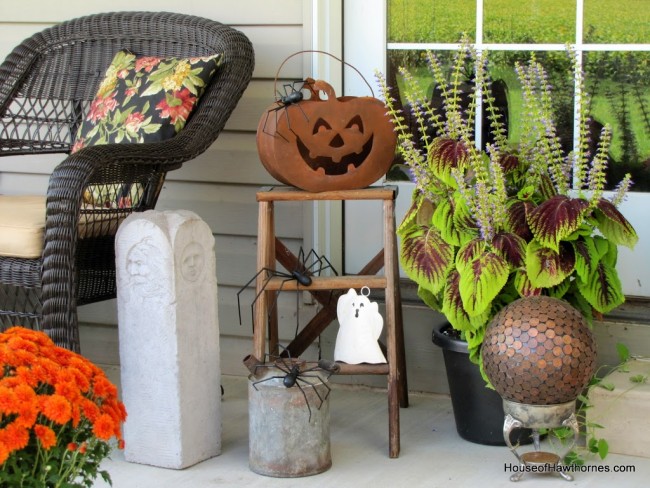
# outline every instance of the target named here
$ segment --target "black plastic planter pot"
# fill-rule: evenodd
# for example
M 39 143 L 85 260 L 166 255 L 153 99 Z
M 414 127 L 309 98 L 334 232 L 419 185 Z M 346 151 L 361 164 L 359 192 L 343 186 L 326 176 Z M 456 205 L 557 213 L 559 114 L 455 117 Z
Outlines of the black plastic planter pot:
M 470 361 L 467 343 L 445 334 L 444 331 L 452 327 L 447 323 L 433 328 L 433 343 L 443 348 L 443 353 L 457 431 L 462 438 L 471 442 L 487 445 L 505 445 L 503 434 L 504 414 L 501 397 L 493 390 L 487 388 L 477 365 Z M 531 431 L 527 429 L 516 429 L 511 435 L 511 441 L 515 444 L 529 444 L 531 440 Z

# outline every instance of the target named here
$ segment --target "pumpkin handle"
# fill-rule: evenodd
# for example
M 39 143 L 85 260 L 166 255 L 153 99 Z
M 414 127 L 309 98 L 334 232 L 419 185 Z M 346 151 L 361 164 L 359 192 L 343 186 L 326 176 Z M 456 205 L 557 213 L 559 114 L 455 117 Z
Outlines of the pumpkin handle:
M 323 100 L 320 96 L 320 91 L 324 92 L 327 96 L 327 100 L 332 100 L 336 99 L 335 89 L 328 83 L 323 80 L 314 80 L 309 87 L 309 89 L 312 94 L 316 93 L 316 97 L 313 99 Z
M 290 55 L 286 58 L 284 60 L 279 67 L 276 73 L 274 83 L 274 94 L 277 90 L 277 81 L 282 68 L 287 61 L 292 58 L 298 55 L 306 53 L 318 53 L 327 55 L 331 57 L 345 65 L 351 68 L 358 73 L 368 87 L 374 99 L 374 92 L 371 86 L 361 72 L 355 67 L 349 63 L 328 52 L 320 50 L 301 50 Z M 322 90 L 325 91 L 327 94 L 327 90 Z

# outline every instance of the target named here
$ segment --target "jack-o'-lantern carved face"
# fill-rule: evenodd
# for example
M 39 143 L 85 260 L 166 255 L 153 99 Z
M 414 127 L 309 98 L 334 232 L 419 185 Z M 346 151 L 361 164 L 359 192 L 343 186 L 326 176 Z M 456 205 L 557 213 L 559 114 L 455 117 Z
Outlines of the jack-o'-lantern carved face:
M 383 102 L 371 97 L 346 97 L 336 98 L 332 86 L 318 79 L 312 86 L 312 98 L 278 109 L 276 104 L 263 114 L 259 124 L 257 138 L 260 157 L 267 170 L 276 178 L 285 183 L 310 191 L 319 191 L 363 188 L 373 183 L 385 174 L 393 160 L 396 142 L 392 123 L 385 114 L 386 110 Z M 320 89 L 327 94 L 327 99 L 321 99 L 318 95 Z
M 342 175 L 360 166 L 366 159 L 371 152 L 374 136 L 364 132 L 364 125 L 360 115 L 355 115 L 345 125 L 339 125 L 340 117 L 330 122 L 319 117 L 313 125 L 312 134 L 303 141 L 300 137 L 296 138 L 297 148 L 303 160 L 315 171 L 321 170 L 328 175 Z

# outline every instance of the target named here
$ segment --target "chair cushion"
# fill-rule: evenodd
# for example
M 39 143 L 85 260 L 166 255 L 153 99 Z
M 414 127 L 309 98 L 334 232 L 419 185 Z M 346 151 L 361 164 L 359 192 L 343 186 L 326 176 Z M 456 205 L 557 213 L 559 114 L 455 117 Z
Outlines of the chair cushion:
M 0 256 L 30 259 L 40 258 L 43 250 L 46 213 L 46 198 L 42 196 L 24 196 L 0 195 Z M 106 214 L 101 208 L 97 208 L 97 213 L 83 214 L 79 222 L 78 233 L 80 239 L 115 234 L 119 224 L 127 215 Z M 91 210 L 94 208 L 86 205 L 85 210 Z
M 35 196 L 10 196 L 0 195 L 0 255 L 21 258 L 36 258 L 42 255 L 45 221 L 45 197 Z

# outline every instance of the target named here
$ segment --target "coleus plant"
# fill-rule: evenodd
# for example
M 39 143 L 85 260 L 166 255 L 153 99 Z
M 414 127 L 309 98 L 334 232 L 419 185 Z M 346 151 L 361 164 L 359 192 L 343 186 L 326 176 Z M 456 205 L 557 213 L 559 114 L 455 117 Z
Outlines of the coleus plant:
M 400 259 L 404 271 L 418 286 L 418 294 L 428 306 L 442 313 L 468 343 L 472 360 L 478 363 L 485 329 L 492 317 L 504 306 L 518 298 L 543 294 L 565 299 L 583 313 L 590 322 L 594 315 L 607 313 L 625 301 L 616 268 L 618 244 L 633 248 L 638 239 L 635 230 L 617 208 L 631 184 L 630 175 L 625 176 L 610 199 L 604 196 L 606 166 L 611 135 L 609 126 L 603 129 L 594 154 L 589 154 L 588 127 L 588 103 L 582 75 L 573 56 L 581 96 L 577 150 L 569 154 L 563 152 L 552 115 L 551 91 L 545 70 L 534 57 L 526 64 L 516 66 L 523 96 L 521 141 L 515 147 L 509 144 L 502 117 L 495 106 L 487 76 L 485 55 L 477 55 L 465 41 L 457 52 L 449 75 L 435 54 L 427 53 L 429 67 L 444 103 L 439 111 L 433 109 L 418 81 L 405 69 L 399 69 L 404 81 L 403 94 L 416 128 L 412 130 L 397 105 L 383 76 L 378 74 L 384 99 L 397 131 L 399 152 L 409 167 L 415 186 L 411 206 L 398 229 L 401 240 Z M 481 151 L 474 138 L 475 110 L 478 100 L 484 104 L 494 142 Z M 474 90 L 470 97 L 469 107 L 462 107 L 460 86 L 466 81 L 465 70 L 468 63 L 473 67 Z

